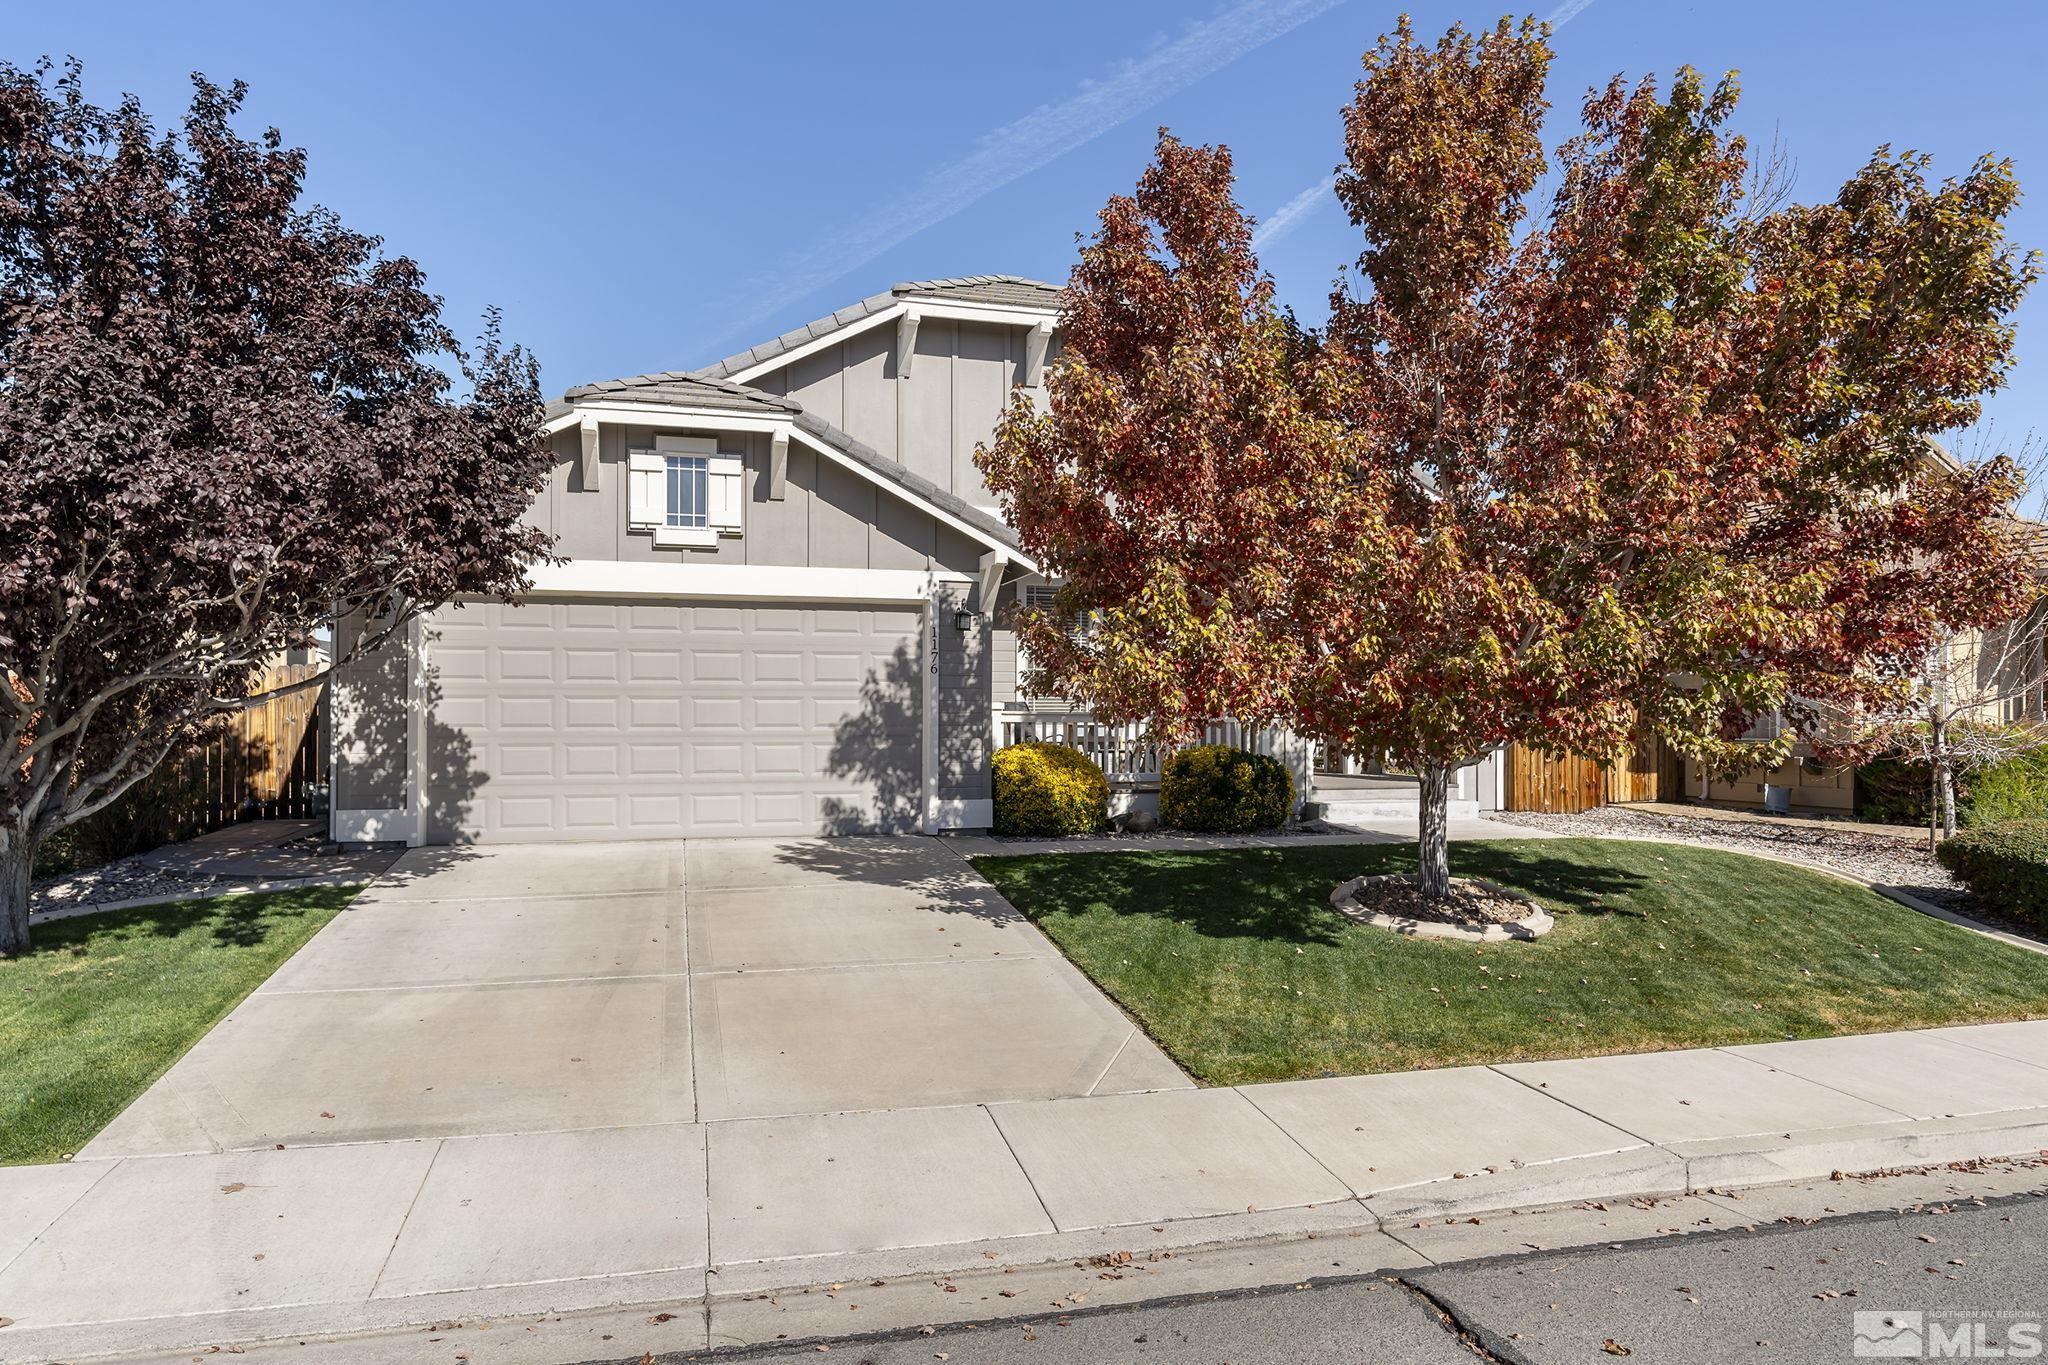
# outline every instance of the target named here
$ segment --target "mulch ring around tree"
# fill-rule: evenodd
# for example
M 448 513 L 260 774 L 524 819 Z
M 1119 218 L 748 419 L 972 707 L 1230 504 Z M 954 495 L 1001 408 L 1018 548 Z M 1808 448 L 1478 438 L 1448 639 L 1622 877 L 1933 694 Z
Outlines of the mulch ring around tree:
M 1536 901 L 1481 878 L 1453 878 L 1447 897 L 1426 898 L 1413 874 L 1356 877 L 1341 884 L 1330 894 L 1332 906 L 1349 919 L 1409 936 L 1491 942 L 1532 939 L 1546 933 L 1554 925 L 1551 917 Z

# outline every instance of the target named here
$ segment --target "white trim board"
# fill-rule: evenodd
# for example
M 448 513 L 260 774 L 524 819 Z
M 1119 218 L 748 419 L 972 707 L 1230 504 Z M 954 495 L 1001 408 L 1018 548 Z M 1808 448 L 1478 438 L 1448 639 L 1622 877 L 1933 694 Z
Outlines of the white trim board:
M 744 384 L 870 329 L 899 320 L 906 312 L 914 309 L 920 319 L 984 322 L 1020 327 L 1033 327 L 1049 321 L 1057 325 L 1058 310 L 969 303 L 907 296 L 893 304 L 831 330 L 816 338 L 721 377 L 727 382 Z
M 940 798 L 936 803 L 935 825 L 938 830 L 984 830 L 993 827 L 993 798 L 964 799 L 960 798 Z
M 586 414 L 605 424 L 691 431 L 782 434 L 790 427 L 793 413 L 777 416 L 732 411 L 723 409 L 690 407 L 644 402 L 636 403 L 628 399 L 604 398 L 573 401 L 572 410 L 548 421 L 545 428 L 550 434 L 578 426 Z
M 938 520 L 1006 559 L 1035 571 L 1036 565 L 1021 553 L 987 532 L 956 516 L 856 459 L 833 447 L 831 443 L 792 424 L 789 433 L 798 441 L 860 476 L 877 487 L 925 511 Z
M 533 594 L 620 597 L 716 598 L 740 600 L 795 600 L 836 603 L 885 602 L 927 603 L 937 583 L 971 583 L 971 576 L 942 571 L 671 563 L 639 563 L 605 560 L 573 560 L 565 564 L 535 566 L 530 572 Z
M 416 814 L 411 808 L 346 810 L 333 807 L 330 811 L 330 837 L 337 842 L 412 842 L 411 836 L 416 826 Z

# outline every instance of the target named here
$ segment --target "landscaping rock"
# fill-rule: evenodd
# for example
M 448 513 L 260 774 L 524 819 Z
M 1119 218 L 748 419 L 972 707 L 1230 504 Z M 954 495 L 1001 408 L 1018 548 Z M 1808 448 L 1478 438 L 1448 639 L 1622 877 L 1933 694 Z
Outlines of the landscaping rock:
M 1980 916 L 1987 910 L 1928 852 L 1922 832 L 1908 838 L 1832 826 L 1823 819 L 1735 820 L 1615 807 L 1602 807 L 1571 815 L 1516 811 L 1491 814 L 1487 817 L 1568 836 L 1599 838 L 1648 838 L 1740 852 L 1765 853 L 1848 874 L 1861 880 L 1891 886 L 1958 913 Z
M 1130 811 L 1119 817 L 1118 826 L 1123 832 L 1140 834 L 1155 832 L 1162 827 L 1159 817 L 1154 813 L 1140 809 Z

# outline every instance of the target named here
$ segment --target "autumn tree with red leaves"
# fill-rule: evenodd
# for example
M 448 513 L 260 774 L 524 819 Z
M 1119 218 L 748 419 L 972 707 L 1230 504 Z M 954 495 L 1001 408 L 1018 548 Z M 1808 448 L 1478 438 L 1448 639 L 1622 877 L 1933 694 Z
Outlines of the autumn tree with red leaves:
M 208 719 L 236 707 L 263 661 L 306 640 L 334 613 L 367 610 L 382 621 L 369 646 L 453 596 L 510 594 L 548 541 L 519 522 L 550 467 L 534 365 L 498 341 L 493 320 L 474 354 L 460 350 L 418 268 L 323 211 L 298 206 L 306 159 L 270 132 L 252 141 L 232 128 L 244 93 L 196 79 L 191 109 L 176 132 L 158 132 L 133 98 L 107 110 L 84 99 L 76 65 L 56 75 L 0 65 L 0 650 L 0 957 L 27 951 L 32 862 L 44 838 L 112 803 Z M 461 372 L 459 395 L 443 361 Z
M 1371 51 L 1345 118 L 1338 195 L 1364 239 L 1355 277 L 1339 283 L 1325 335 L 1287 346 L 1228 185 L 1228 154 L 1163 142 L 1136 200 L 1113 198 L 1073 277 L 1064 352 L 1043 414 L 1015 406 L 982 458 L 1027 547 L 1068 583 L 1057 606 L 1021 626 L 1047 685 L 1113 720 L 1146 718 L 1167 737 L 1187 733 L 1204 707 L 1386 756 L 1421 782 L 1420 885 L 1432 897 L 1447 893 L 1446 800 L 1453 771 L 1506 743 L 1611 759 L 1650 733 L 1718 770 L 1772 763 L 1823 711 L 1894 687 L 1880 663 L 1949 630 L 2004 620 L 2021 601 L 2021 547 L 2002 513 L 2019 491 L 2011 463 L 1993 458 L 1958 472 L 1926 457 L 1929 436 L 1971 422 L 2012 361 L 2010 315 L 2037 268 L 2002 233 L 2018 191 L 2008 163 L 1986 159 L 1960 180 L 1930 185 L 1925 158 L 1882 150 L 1829 203 L 1776 207 L 1750 202 L 1746 145 L 1727 129 L 1736 89 L 1683 68 L 1668 87 L 1616 80 L 1584 101 L 1581 130 L 1556 152 L 1557 192 L 1535 216 L 1529 202 L 1543 176 L 1547 29 L 1507 22 L 1422 45 L 1405 22 Z M 1772 746 L 1737 743 L 1750 717 L 1778 709 L 1792 722 Z

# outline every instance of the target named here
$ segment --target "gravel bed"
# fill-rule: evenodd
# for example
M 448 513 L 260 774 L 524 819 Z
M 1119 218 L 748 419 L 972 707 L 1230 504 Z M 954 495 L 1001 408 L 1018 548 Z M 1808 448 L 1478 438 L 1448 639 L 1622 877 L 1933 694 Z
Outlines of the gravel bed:
M 216 878 L 169 870 L 146 863 L 141 855 L 134 855 L 78 872 L 37 880 L 32 884 L 30 908 L 31 916 L 83 904 L 122 901 L 145 897 L 213 894 L 218 888 Z
M 1578 837 L 1645 837 L 1748 853 L 1764 853 L 1795 860 L 1899 889 L 1943 908 L 1989 921 L 2002 921 L 1939 865 L 1922 840 L 1831 828 L 1824 821 L 1733 820 L 1680 816 L 1603 806 L 1574 815 L 1505 811 L 1486 818 Z

